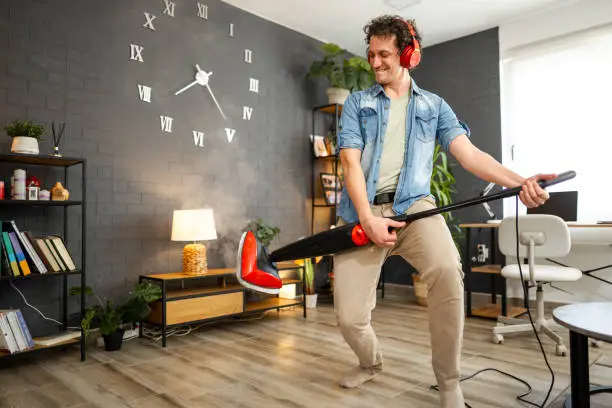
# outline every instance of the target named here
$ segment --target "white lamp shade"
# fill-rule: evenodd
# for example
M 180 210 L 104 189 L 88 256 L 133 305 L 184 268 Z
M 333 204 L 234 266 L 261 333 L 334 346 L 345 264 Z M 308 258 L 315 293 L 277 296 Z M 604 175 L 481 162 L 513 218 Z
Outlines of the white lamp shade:
M 193 209 L 189 210 L 174 210 L 173 215 L 171 241 L 198 241 L 213 240 L 217 239 L 216 229 L 213 211 L 212 209 Z

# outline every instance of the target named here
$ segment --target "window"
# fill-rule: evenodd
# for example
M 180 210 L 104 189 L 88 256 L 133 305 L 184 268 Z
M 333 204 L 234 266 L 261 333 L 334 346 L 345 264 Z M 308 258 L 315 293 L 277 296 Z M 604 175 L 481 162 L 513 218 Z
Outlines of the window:
M 577 34 L 569 34 L 561 38 L 511 51 L 501 63 L 502 121 L 502 163 L 519 174 L 526 176 L 542 172 L 557 173 L 574 169 L 578 175 L 573 180 L 551 187 L 549 191 L 578 190 L 578 222 L 593 222 L 612 219 L 612 28 L 608 27 Z M 504 199 L 504 217 L 515 213 L 515 198 Z M 525 213 L 525 207 L 519 202 L 519 213 Z

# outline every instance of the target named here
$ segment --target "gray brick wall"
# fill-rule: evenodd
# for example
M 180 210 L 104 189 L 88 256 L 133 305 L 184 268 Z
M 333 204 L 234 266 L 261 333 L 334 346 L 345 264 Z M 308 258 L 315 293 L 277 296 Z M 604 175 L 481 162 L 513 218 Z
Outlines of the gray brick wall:
M 261 217 L 282 229 L 279 245 L 290 242 L 308 233 L 310 212 L 304 204 L 310 191 L 310 140 L 311 107 L 325 100 L 323 84 L 303 81 L 310 63 L 320 55 L 317 41 L 249 14 L 217 0 L 207 0 L 209 19 L 204 22 L 193 20 L 194 1 L 176 0 L 175 18 L 163 18 L 163 1 L 11 0 L 0 2 L 0 124 L 23 118 L 49 125 L 52 121 L 67 122 L 63 154 L 87 158 L 87 279 L 97 292 L 112 299 L 124 296 L 139 274 L 180 270 L 182 243 L 170 242 L 172 209 L 207 206 L 215 209 L 219 239 L 208 244 L 209 266 L 214 267 L 232 266 L 239 232 L 249 218 Z M 192 79 L 195 58 L 215 66 L 215 93 L 238 132 L 231 145 L 226 140 L 218 113 L 202 87 L 179 98 L 154 93 L 159 90 L 177 89 Z M 47 279 L 17 284 L 32 304 L 58 319 L 61 280 Z M 12 218 L 36 234 L 56 233 L 62 224 L 62 209 L 3 211 L 2 218 Z M 30 324 L 41 333 L 50 326 L 25 307 L 13 289 L 3 283 L 0 288 L 3 307 L 22 307 Z M 69 244 L 79 264 L 80 209 L 69 209 Z M 255 57 L 249 70 L 240 64 L 219 65 L 231 53 L 241 53 L 244 48 L 252 49 Z M 62 173 L 41 168 L 27 168 L 49 187 Z M 144 64 L 129 60 L 129 43 L 145 44 Z M 138 101 L 138 83 L 152 84 L 154 95 L 150 105 Z M 174 117 L 175 127 L 172 137 L 160 132 L 160 113 Z M 81 197 L 77 170 L 70 172 L 68 187 L 74 197 Z M 191 131 L 200 127 L 206 134 L 204 148 L 195 148 Z M 155 34 L 143 27 L 145 11 L 157 15 Z M 254 107 L 253 119 L 248 124 L 236 119 L 242 113 L 242 104 Z M 260 94 L 256 96 L 244 90 L 250 76 L 259 79 Z M 225 41 L 228 20 L 236 24 L 235 45 Z M 51 153 L 51 140 L 44 140 L 40 147 L 42 153 Z M 0 149 L 8 153 L 10 139 L 0 137 Z M 2 166 L 2 176 L 6 178 L 15 166 Z M 77 305 L 71 300 L 71 313 Z

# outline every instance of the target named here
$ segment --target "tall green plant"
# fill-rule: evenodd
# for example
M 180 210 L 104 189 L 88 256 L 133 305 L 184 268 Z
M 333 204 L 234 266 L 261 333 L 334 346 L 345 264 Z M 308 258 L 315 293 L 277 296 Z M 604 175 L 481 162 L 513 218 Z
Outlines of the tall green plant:
M 456 192 L 454 185 L 456 181 L 451 169 L 446 153 L 442 150 L 440 145 L 436 144 L 433 157 L 433 169 L 431 177 L 431 193 L 435 198 L 439 206 L 443 206 L 452 204 L 452 194 Z M 451 211 L 447 211 L 442 214 L 450 230 L 457 249 L 461 252 L 461 241 L 463 237 L 463 232 L 459 225 L 458 220 L 453 216 Z
M 375 81 L 375 77 L 370 65 L 365 59 L 357 56 L 346 58 L 347 52 L 338 45 L 331 43 L 325 43 L 320 47 L 324 53 L 322 60 L 313 61 L 305 79 L 322 77 L 327 78 L 331 87 L 346 89 L 352 92 L 366 89 L 374 85 Z

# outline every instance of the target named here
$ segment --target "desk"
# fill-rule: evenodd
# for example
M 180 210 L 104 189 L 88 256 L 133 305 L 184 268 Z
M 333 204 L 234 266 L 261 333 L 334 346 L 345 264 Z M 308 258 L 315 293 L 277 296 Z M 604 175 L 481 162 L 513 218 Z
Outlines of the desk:
M 466 300 L 466 312 L 468 317 L 477 316 L 496 319 L 499 315 L 513 317 L 526 313 L 529 299 L 524 299 L 523 307 L 507 307 L 505 278 L 501 280 L 501 305 L 496 304 L 495 277 L 501 275 L 501 270 L 506 261 L 496 263 L 497 236 L 496 232 L 501 220 L 484 223 L 467 223 L 458 225 L 466 230 L 466 244 L 464 250 L 463 268 L 465 276 Z M 570 229 L 572 244 L 599 245 L 612 245 L 612 224 L 596 224 L 572 222 L 566 223 Z M 484 265 L 472 266 L 471 257 L 471 233 L 473 229 L 486 229 L 490 231 L 491 249 L 491 263 Z M 492 285 L 491 303 L 480 308 L 472 309 L 472 291 L 471 278 L 473 273 L 490 273 Z
M 590 404 L 590 394 L 605 392 L 612 393 L 612 387 L 590 387 L 589 376 L 588 337 L 612 343 L 612 321 L 610 317 L 612 313 L 612 302 L 593 302 L 591 303 L 575 303 L 556 308 L 553 312 L 553 317 L 556 322 L 570 330 L 570 343 L 571 393 L 565 401 L 565 408 L 588 408 Z

